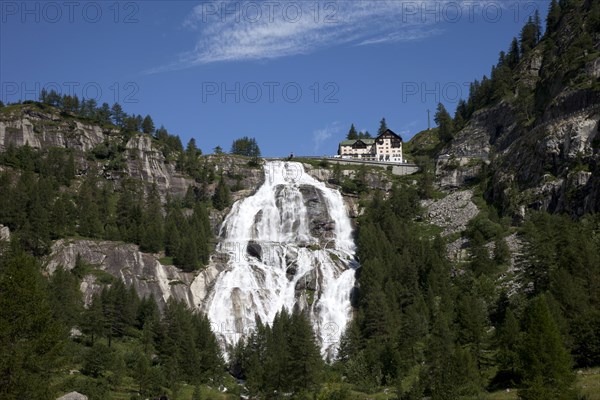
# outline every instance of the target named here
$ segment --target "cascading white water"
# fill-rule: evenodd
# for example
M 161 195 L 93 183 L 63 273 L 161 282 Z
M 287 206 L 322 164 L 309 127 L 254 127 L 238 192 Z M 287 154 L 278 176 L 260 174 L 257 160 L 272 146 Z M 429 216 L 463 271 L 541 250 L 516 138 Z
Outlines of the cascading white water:
M 354 284 L 354 246 L 351 224 L 340 193 L 306 174 L 301 163 L 276 161 L 265 164 L 265 182 L 255 194 L 234 204 L 221 229 L 221 241 L 216 251 L 229 255 L 228 267 L 218 275 L 204 306 L 215 332 L 223 344 L 232 345 L 255 328 L 255 315 L 264 323 L 271 323 L 276 313 L 284 307 L 291 311 L 297 307 L 303 310 L 308 308 L 323 357 L 333 357 L 338 347 L 340 336 L 351 316 L 350 294 Z M 311 233 L 311 224 L 316 219 L 307 207 L 306 192 L 313 194 L 311 207 L 321 209 L 317 223 L 325 229 L 326 235 Z

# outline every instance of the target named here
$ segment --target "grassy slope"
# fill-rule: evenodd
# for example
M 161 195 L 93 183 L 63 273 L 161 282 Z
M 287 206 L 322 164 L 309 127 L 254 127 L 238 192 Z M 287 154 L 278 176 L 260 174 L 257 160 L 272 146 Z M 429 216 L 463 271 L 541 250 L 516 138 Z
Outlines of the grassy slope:
M 404 144 L 404 156 L 410 161 L 414 161 L 414 158 L 418 156 L 427 156 L 432 158 L 439 149 L 440 143 L 437 133 L 438 128 L 433 128 L 430 130 L 425 130 L 415 134 L 412 139 Z

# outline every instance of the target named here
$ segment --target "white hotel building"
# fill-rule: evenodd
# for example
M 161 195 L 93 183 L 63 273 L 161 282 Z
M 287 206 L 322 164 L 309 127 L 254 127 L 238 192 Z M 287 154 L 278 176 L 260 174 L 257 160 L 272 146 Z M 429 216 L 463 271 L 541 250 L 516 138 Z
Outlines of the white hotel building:
M 384 133 L 373 139 L 365 139 L 347 140 L 340 142 L 337 154 L 343 158 L 353 158 L 368 161 L 381 161 L 403 163 L 402 146 L 403 142 L 402 138 L 391 130 L 387 129 Z

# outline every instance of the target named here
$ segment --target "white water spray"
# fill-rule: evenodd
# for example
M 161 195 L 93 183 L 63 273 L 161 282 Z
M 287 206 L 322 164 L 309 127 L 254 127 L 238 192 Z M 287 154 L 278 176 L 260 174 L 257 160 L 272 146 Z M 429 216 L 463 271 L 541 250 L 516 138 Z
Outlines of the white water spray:
M 220 235 L 222 239 L 216 250 L 229 256 L 228 267 L 217 276 L 204 308 L 221 343 L 230 346 L 255 328 L 255 315 L 264 323 L 271 323 L 276 313 L 284 307 L 290 312 L 296 308 L 308 310 L 323 357 L 335 357 L 341 334 L 351 317 L 350 295 L 354 284 L 354 245 L 351 225 L 341 194 L 306 174 L 301 163 L 276 161 L 265 164 L 265 182 L 254 195 L 236 202 L 223 224 Z M 320 225 L 319 234 L 311 233 L 311 222 Z M 317 219 L 314 215 L 314 210 L 321 211 Z M 313 203 L 307 209 L 307 200 Z

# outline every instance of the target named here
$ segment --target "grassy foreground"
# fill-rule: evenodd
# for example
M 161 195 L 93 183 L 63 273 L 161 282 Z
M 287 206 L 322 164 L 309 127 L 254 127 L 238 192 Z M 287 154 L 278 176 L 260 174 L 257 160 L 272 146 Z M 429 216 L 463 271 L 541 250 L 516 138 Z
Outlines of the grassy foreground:
M 600 400 L 600 368 L 591 368 L 577 371 L 577 386 L 580 391 L 581 398 L 587 400 Z M 393 390 L 382 391 L 369 394 L 353 390 L 347 390 L 348 399 L 355 400 L 390 400 L 395 398 L 395 394 Z M 215 387 L 202 386 L 202 398 L 210 400 L 231 400 L 240 398 L 238 393 L 228 392 L 222 393 Z M 476 400 L 518 400 L 518 390 L 514 389 L 497 391 L 483 395 Z M 133 382 L 122 382 L 124 383 L 120 391 L 111 393 L 110 398 L 114 400 L 130 400 L 132 395 L 137 391 Z M 194 387 L 190 385 L 184 385 L 180 389 L 178 400 L 193 400 Z M 328 399 L 327 392 L 325 388 L 318 399 Z M 340 385 L 327 385 L 331 389 L 340 389 Z M 234 382 L 229 382 L 230 389 Z

